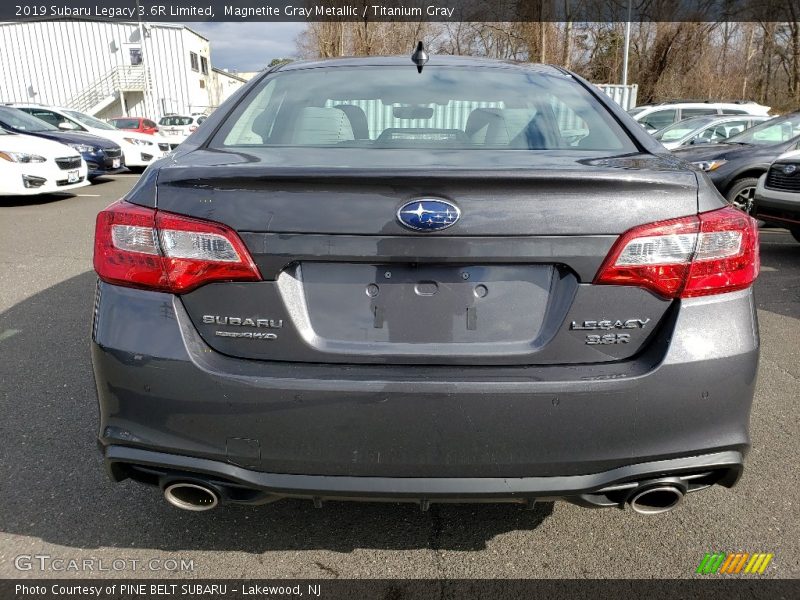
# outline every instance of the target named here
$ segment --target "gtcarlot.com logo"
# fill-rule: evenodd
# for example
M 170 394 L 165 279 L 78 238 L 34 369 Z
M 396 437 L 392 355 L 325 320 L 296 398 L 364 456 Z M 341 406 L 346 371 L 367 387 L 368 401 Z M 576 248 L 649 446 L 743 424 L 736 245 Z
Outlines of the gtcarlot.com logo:
M 161 572 L 194 572 L 195 565 L 193 559 L 155 557 L 139 559 L 129 558 L 100 558 L 88 557 L 76 558 L 60 557 L 43 554 L 24 554 L 15 556 L 14 563 L 15 568 L 20 571 L 84 572 L 146 571 Z
M 714 552 L 716 553 L 706 553 L 696 570 L 696 573 L 703 574 L 763 574 L 775 555 L 771 553 L 748 553 L 744 552 L 736 553 Z

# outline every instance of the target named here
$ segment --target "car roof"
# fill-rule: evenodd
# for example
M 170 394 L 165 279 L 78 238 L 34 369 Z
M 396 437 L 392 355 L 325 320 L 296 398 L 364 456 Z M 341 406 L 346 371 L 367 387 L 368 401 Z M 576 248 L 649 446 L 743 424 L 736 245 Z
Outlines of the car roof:
M 569 72 L 559 67 L 547 64 L 531 63 L 473 57 L 444 55 L 431 55 L 424 67 L 449 66 L 484 68 L 505 68 L 523 71 L 535 71 L 551 75 L 571 76 Z M 383 56 L 349 57 L 299 61 L 278 65 L 273 71 L 288 71 L 317 68 L 353 67 L 360 66 L 368 67 L 383 66 L 406 66 L 411 69 L 416 68 L 409 56 Z
M 10 106 L 18 108 L 33 108 L 46 109 L 58 112 L 64 112 L 68 110 L 74 110 L 61 107 L 31 103 L 12 103 Z M 81 112 L 79 111 L 72 111 L 75 112 Z
M 716 124 L 720 124 L 729 121 L 747 119 L 760 119 L 767 120 L 774 117 L 766 115 L 738 114 L 716 115 L 700 115 L 683 119 L 674 123 L 674 125 L 683 124 L 691 124 L 694 122 L 706 122 L 708 126 L 712 126 Z
M 752 101 L 725 101 L 703 100 L 683 100 L 679 101 L 650 103 L 641 105 L 635 108 L 649 108 L 670 107 L 674 106 L 678 107 L 691 106 L 734 106 L 738 107 L 745 106 L 764 106 Z

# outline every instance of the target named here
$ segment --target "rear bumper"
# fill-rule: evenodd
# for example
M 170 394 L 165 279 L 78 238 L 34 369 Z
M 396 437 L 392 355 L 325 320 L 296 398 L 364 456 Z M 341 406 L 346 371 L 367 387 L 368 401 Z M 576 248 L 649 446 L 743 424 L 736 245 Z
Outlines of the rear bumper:
M 689 493 L 717 484 L 732 487 L 738 480 L 742 471 L 743 454 L 734 451 L 630 465 L 596 473 L 568 476 L 504 478 L 427 478 L 320 476 L 265 473 L 222 462 L 113 445 L 105 448 L 106 465 L 113 480 L 120 481 L 129 478 L 164 488 L 172 482 L 193 482 L 205 485 L 215 490 L 223 503 L 260 504 L 283 498 L 302 498 L 318 500 L 385 500 L 426 503 L 466 501 L 525 502 L 560 499 L 587 506 L 598 507 L 622 505 L 633 489 L 645 482 L 667 478 L 673 479 Z
M 719 468 L 732 484 L 749 443 L 748 425 L 758 361 L 758 336 L 751 290 L 684 302 L 670 326 L 674 331 L 633 360 L 589 366 L 476 367 L 302 364 L 234 359 L 210 349 L 193 328 L 180 302 L 169 295 L 99 284 L 91 349 L 101 412 L 99 439 L 107 461 L 119 478 L 126 475 L 125 465 L 145 464 L 165 472 L 198 472 L 245 482 L 260 489 L 286 494 L 395 496 L 397 492 L 426 497 L 440 492 L 462 496 L 532 495 L 563 496 L 600 488 L 631 477 L 649 477 L 683 469 Z

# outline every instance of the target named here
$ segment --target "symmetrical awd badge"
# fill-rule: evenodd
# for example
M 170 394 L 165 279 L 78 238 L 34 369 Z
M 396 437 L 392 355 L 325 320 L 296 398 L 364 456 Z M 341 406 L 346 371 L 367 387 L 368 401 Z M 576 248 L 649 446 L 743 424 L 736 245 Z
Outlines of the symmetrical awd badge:
M 397 218 L 402 225 L 415 231 L 430 232 L 448 228 L 458 221 L 461 213 L 459 208 L 448 201 L 436 199 L 419 199 L 406 203 L 397 210 Z

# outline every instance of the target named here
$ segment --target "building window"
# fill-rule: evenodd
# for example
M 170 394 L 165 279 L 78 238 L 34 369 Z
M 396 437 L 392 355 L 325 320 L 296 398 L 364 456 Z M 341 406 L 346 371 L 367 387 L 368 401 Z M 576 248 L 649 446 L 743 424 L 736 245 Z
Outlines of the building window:
M 133 47 L 129 49 L 130 59 L 130 64 L 133 66 L 137 66 L 142 64 L 142 52 L 141 48 Z
M 206 57 L 201 56 L 200 58 L 201 66 L 201 70 L 204 75 L 208 75 L 209 73 L 208 66 L 208 62 L 206 58 Z
M 190 59 L 191 69 L 195 71 L 199 71 L 198 60 L 198 56 L 195 52 L 190 52 Z

